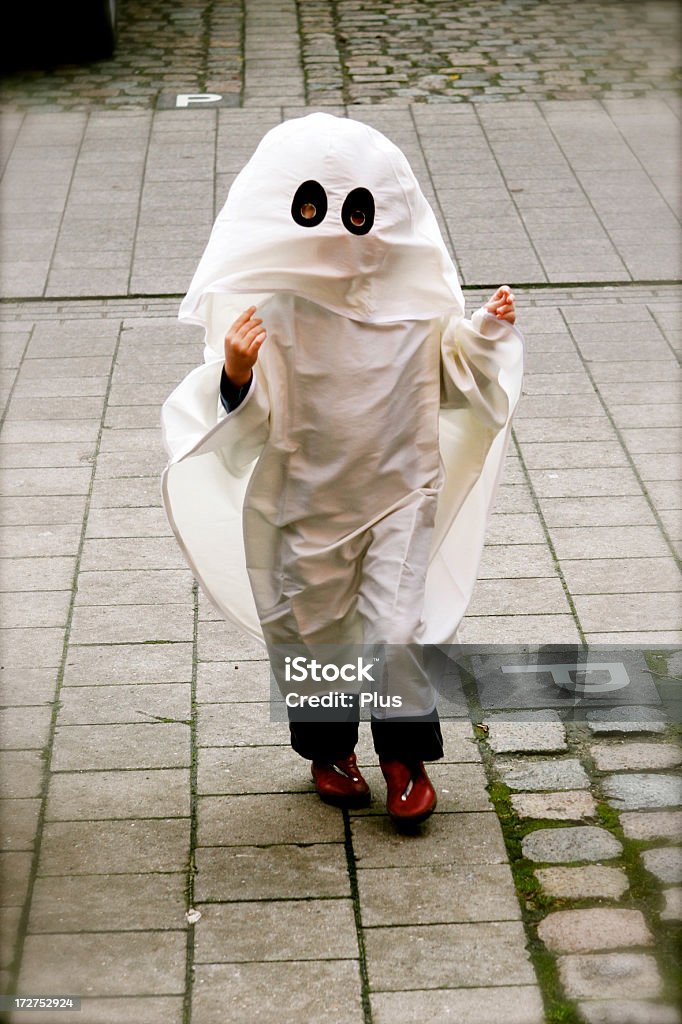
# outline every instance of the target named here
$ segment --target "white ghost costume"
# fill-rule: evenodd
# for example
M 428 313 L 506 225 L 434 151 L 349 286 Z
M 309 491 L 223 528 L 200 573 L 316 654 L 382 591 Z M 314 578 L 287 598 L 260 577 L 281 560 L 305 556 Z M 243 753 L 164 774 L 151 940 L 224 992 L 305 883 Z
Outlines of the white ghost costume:
M 230 190 L 178 316 L 205 329 L 205 363 L 189 374 L 163 405 L 163 441 L 171 459 L 161 482 L 165 507 L 175 535 L 201 587 L 226 618 L 268 645 L 344 643 L 414 645 L 452 643 L 473 590 L 487 521 L 509 437 L 511 418 L 522 388 L 523 341 L 517 329 L 482 310 L 465 320 L 461 288 L 434 216 L 403 153 L 378 131 L 357 121 L 317 114 L 285 122 L 268 132 Z M 226 332 L 233 321 L 252 304 L 268 329 L 246 398 L 228 415 L 218 399 Z M 405 655 L 396 669 L 404 675 L 402 715 L 426 714 L 435 702 L 418 660 Z

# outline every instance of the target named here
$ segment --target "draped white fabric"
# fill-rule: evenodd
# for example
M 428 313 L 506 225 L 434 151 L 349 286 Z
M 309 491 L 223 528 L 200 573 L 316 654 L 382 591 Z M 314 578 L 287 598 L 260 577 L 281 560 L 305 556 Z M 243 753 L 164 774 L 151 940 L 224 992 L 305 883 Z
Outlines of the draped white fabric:
M 481 310 L 465 320 L 461 290 L 434 217 L 402 153 L 377 131 L 359 123 L 316 113 L 270 131 L 231 189 L 179 315 L 205 328 L 205 361 L 180 384 L 162 408 L 164 443 L 171 459 L 163 477 L 163 496 L 170 523 L 199 582 L 222 613 L 253 636 L 273 642 L 354 640 L 398 644 L 451 642 L 471 596 L 490 510 L 521 385 L 523 346 L 519 331 Z M 226 416 L 218 400 L 225 331 L 254 299 L 268 332 L 247 398 Z M 309 181 L 322 188 L 313 226 L 295 219 L 297 190 Z M 355 219 L 374 216 L 370 231 L 357 233 L 346 226 L 357 189 L 372 195 Z

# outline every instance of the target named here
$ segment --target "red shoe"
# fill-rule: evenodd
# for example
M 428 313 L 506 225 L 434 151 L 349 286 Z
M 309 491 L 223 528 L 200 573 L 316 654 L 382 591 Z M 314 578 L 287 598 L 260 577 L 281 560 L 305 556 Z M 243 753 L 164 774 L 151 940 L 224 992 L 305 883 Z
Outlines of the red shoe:
M 356 755 L 353 753 L 346 758 L 332 762 L 312 761 L 311 771 L 317 792 L 323 801 L 336 806 L 354 808 L 367 806 L 371 799 L 369 786 L 357 767 Z
M 414 826 L 423 822 L 433 813 L 437 804 L 437 794 L 427 775 L 422 762 L 407 764 L 401 761 L 380 758 L 380 766 L 387 784 L 387 812 L 396 825 Z

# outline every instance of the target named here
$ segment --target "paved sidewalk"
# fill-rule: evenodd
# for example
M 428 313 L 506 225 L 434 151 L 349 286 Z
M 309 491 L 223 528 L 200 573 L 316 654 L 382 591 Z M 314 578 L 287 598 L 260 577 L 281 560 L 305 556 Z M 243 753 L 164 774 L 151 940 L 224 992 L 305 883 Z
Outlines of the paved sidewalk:
M 649 4 L 639 38 L 629 30 L 633 4 L 584 4 L 570 46 L 561 40 L 565 4 L 531 5 L 557 62 L 513 86 L 497 41 L 512 23 L 496 24 L 472 61 L 486 60 L 485 81 L 455 98 L 436 67 L 452 40 L 481 35 L 485 10 L 466 3 L 425 33 L 420 2 L 405 4 L 396 47 L 415 54 L 413 68 L 388 71 L 387 5 L 329 4 L 251 2 L 241 6 L 182 4 L 184 24 L 158 53 L 152 39 L 179 5 L 161 4 L 145 29 L 140 5 L 126 8 L 147 53 L 95 67 L 89 86 L 74 68 L 42 82 L 14 82 L 16 111 L 5 116 L 0 387 L 4 405 L 0 443 L 2 667 L 0 673 L 1 965 L 3 980 L 20 994 L 70 994 L 84 998 L 79 1012 L 13 1014 L 10 1021 L 92 1024 L 319 1024 L 445 1024 L 680 1024 L 679 941 L 682 916 L 682 785 L 679 731 L 656 702 L 680 693 L 680 344 L 678 107 L 671 93 L 670 4 Z M 461 635 L 468 643 L 639 645 L 651 650 L 644 708 L 582 720 L 531 707 L 512 690 L 504 711 L 470 687 L 445 728 L 446 757 L 434 770 L 439 809 L 417 837 L 396 836 L 384 815 L 382 782 L 365 728 L 358 753 L 375 792 L 370 810 L 345 815 L 318 802 L 305 764 L 288 749 L 286 727 L 268 723 L 268 667 L 259 648 L 219 620 L 193 583 L 160 507 L 159 404 L 201 357 L 200 332 L 177 324 L 177 309 L 229 185 L 263 133 L 283 118 L 305 112 L 315 96 L 329 109 L 373 123 L 403 147 L 434 207 L 459 268 L 470 312 L 503 280 L 514 284 L 528 347 L 526 383 L 477 586 Z M 230 93 L 241 108 L 151 110 L 156 92 L 186 83 Z M 617 22 L 604 52 L 589 42 L 609 9 Z M 515 39 L 508 52 L 526 76 L 524 41 Z M 363 53 L 384 82 L 377 98 Z M 660 60 L 634 61 L 656 44 Z M 462 44 L 447 66 L 462 71 Z M 509 19 L 530 5 L 508 4 Z
M 507 278 L 517 284 L 680 280 L 678 118 L 668 101 L 655 97 L 630 101 L 510 102 L 502 106 L 453 106 L 350 107 L 347 111 L 387 133 L 404 150 L 437 214 L 465 285 L 495 286 Z M 277 102 L 266 77 L 248 109 L 6 114 L 6 168 L 0 191 L 4 244 L 0 273 L 4 295 L 22 298 L 183 294 L 231 182 L 264 133 L 284 117 L 301 115 L 308 107 L 263 105 Z

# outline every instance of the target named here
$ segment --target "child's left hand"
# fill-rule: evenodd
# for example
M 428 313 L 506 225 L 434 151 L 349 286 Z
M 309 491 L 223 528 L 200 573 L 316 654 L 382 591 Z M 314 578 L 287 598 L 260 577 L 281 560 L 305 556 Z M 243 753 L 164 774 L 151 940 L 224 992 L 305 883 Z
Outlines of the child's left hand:
M 515 302 L 515 298 L 509 286 L 504 285 L 500 287 L 488 301 L 485 307 L 488 312 L 494 315 L 498 318 L 514 324 L 516 319 Z

